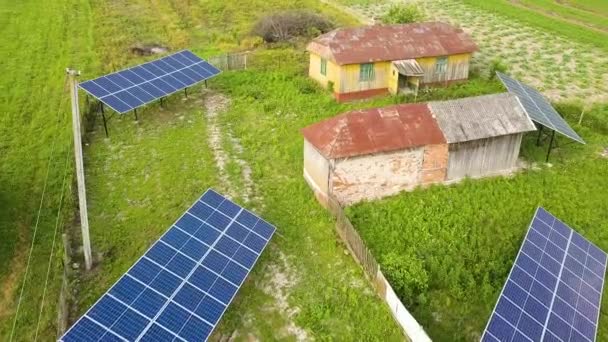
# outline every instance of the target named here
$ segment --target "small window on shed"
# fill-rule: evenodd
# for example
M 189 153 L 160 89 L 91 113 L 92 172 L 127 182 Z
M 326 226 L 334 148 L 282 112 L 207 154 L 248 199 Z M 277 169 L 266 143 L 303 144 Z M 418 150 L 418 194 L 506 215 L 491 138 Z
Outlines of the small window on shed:
M 322 58 L 320 62 L 320 73 L 323 75 L 327 75 L 327 60 L 323 58 Z
M 445 56 L 441 57 L 437 57 L 436 66 L 436 70 L 434 72 L 444 74 L 447 70 L 448 58 Z
M 372 63 L 363 63 L 365 64 L 360 64 L 360 72 L 359 81 L 370 81 L 374 80 L 375 75 L 374 70 L 374 64 Z

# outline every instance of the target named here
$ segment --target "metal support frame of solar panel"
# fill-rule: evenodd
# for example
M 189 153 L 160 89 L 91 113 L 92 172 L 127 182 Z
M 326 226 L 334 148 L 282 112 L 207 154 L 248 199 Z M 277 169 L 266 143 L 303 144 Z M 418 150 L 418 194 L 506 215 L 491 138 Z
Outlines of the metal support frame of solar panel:
M 585 144 L 584 140 L 576 133 L 552 106 L 546 98 L 539 92 L 531 87 L 524 84 L 504 74 L 497 72 L 497 75 L 508 91 L 517 95 L 526 111 L 530 115 L 532 120 L 544 126 L 580 143 Z
M 594 341 L 596 336 L 606 265 L 606 253 L 593 244 L 542 208 L 538 208 L 528 230 L 517 257 L 503 288 L 482 337 L 482 341 Z
M 159 59 L 80 83 L 79 87 L 120 114 L 130 111 L 161 98 L 206 80 L 219 74 L 220 70 L 215 67 L 188 50 L 184 50 Z
M 79 341 L 171 341 L 204 341 L 208 338 L 274 233 L 275 227 L 212 190 L 208 190 L 174 224 L 59 340 L 64 342 Z

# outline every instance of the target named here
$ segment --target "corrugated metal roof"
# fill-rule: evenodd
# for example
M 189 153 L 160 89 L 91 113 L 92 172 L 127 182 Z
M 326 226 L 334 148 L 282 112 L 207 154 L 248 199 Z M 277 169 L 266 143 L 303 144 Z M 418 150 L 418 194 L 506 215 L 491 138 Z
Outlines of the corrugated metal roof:
M 477 51 L 477 46 L 463 30 L 446 23 L 436 22 L 421 23 L 390 25 L 375 25 L 352 28 L 341 28 L 331 31 L 316 38 L 308 45 L 307 50 L 317 54 L 340 65 L 345 64 L 361 63 L 381 61 L 389 61 L 436 56 L 443 56 Z
M 393 63 L 398 70 L 400 74 L 407 76 L 419 76 L 424 74 L 424 70 L 422 68 L 415 59 L 410 59 L 404 60 L 393 61 Z
M 442 131 L 448 143 L 454 143 L 537 130 L 532 121 L 515 95 L 507 93 L 502 93 L 468 98 L 428 103 L 431 111 L 437 120 Z
M 402 104 L 388 107 L 352 111 L 314 124 L 304 128 L 302 132 L 306 139 L 327 159 L 341 158 L 396 150 L 425 145 L 446 143 L 445 139 L 436 121 L 432 116 L 426 104 Z

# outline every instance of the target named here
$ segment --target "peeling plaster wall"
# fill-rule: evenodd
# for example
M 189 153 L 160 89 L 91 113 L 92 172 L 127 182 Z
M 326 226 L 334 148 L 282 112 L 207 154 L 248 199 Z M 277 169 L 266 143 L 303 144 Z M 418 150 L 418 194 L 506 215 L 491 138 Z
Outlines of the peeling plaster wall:
M 328 194 L 329 172 L 329 162 L 306 140 L 304 140 L 304 177 L 319 199 L 323 202 L 326 200 Z
M 395 194 L 401 191 L 415 187 L 420 181 L 424 155 L 424 147 L 405 150 L 334 160 L 332 162 L 329 182 L 332 194 L 343 204 L 348 205 L 363 200 L 376 199 Z

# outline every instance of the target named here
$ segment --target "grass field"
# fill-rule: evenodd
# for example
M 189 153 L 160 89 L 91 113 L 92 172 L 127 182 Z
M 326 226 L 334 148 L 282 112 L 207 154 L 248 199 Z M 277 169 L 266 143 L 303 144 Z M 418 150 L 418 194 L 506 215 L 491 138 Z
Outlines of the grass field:
M 43 7 L 37 1 L 0 1 L 0 54 L 2 75 L 0 86 L 3 95 L 0 101 L 0 208 L 0 325 L 0 340 L 7 340 L 12 327 L 29 249 L 33 237 L 39 205 L 41 209 L 27 285 L 23 293 L 23 300 L 17 325 L 17 340 L 32 340 L 36 329 L 60 198 L 63 178 L 67 160 L 68 186 L 65 190 L 66 209 L 61 216 L 60 225 L 70 225 L 72 216 L 71 181 L 71 135 L 69 116 L 69 98 L 65 90 L 65 67 L 72 65 L 88 65 L 95 57 L 92 49 L 90 8 L 87 1 L 67 0 L 47 2 Z M 40 336 L 55 336 L 54 321 L 56 316 L 57 291 L 60 284 L 59 254 L 54 261 L 39 330 Z M 76 6 L 80 11 L 72 11 Z
M 608 107 L 593 110 L 582 127 L 575 126 L 589 144 L 564 145 L 568 139 L 560 138 L 561 147 L 552 156 L 553 167 L 544 166 L 522 172 L 511 178 L 499 178 L 483 180 L 468 180 L 454 186 L 434 186 L 428 189 L 405 193 L 379 201 L 355 205 L 346 211 L 379 261 L 383 270 L 408 307 L 435 341 L 471 341 L 479 338 L 506 278 L 536 207 L 543 206 L 569 224 L 603 249 L 608 249 L 608 198 L 606 194 L 608 165 L 607 160 L 599 156 L 608 138 Z M 535 135 L 530 133 L 525 140 L 523 155 L 531 161 L 544 161 L 544 149 L 535 146 Z M 608 339 L 608 316 L 602 312 L 600 318 L 598 340 Z M 570 106 L 561 108 L 571 123 L 580 111 Z M 603 305 L 608 305 L 608 298 L 603 296 Z

